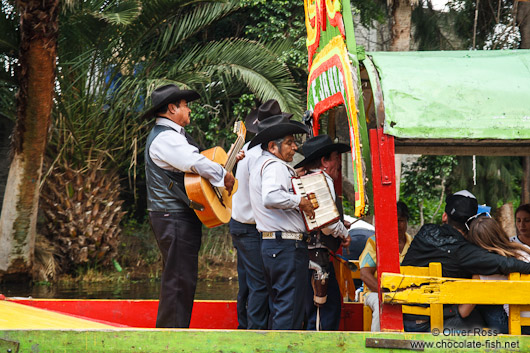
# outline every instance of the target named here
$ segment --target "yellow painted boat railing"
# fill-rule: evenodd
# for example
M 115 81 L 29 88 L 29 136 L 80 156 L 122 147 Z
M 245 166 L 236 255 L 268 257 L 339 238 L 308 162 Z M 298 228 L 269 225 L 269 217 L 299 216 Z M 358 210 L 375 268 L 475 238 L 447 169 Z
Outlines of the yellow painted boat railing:
M 509 325 L 510 334 L 521 335 L 521 326 L 530 326 L 530 318 L 520 317 L 520 311 L 530 311 L 530 275 L 511 274 L 508 281 L 499 280 L 497 281 L 450 278 L 419 273 L 409 267 L 402 267 L 402 274 L 383 273 L 381 277 L 381 286 L 385 291 L 382 296 L 383 302 L 393 304 L 430 304 L 430 311 L 425 311 L 425 308 L 417 309 L 403 309 L 404 313 L 431 315 L 431 328 L 443 329 L 443 315 L 442 308 L 443 304 L 476 304 L 497 305 L 510 304 Z M 441 274 L 441 266 L 438 262 L 439 269 Z
M 346 261 L 340 258 L 335 258 L 334 263 L 336 276 L 341 293 L 344 299 L 351 301 L 355 301 L 355 292 L 354 279 L 360 279 L 360 268 L 358 260 L 354 260 Z M 431 328 L 436 328 L 443 329 L 443 304 L 432 304 L 428 307 L 420 307 L 403 305 L 402 310 L 403 313 L 422 315 L 426 315 L 431 317 Z M 428 276 L 441 277 L 442 272 L 440 263 L 432 263 L 427 267 L 400 266 L 400 270 L 401 274 L 405 275 Z M 364 305 L 363 310 L 363 331 L 370 331 L 372 314 L 370 307 Z M 362 303 L 362 296 L 359 298 Z
M 402 312 L 409 314 L 426 315 L 431 317 L 431 329 L 443 330 L 443 304 L 476 304 L 497 305 L 510 304 L 509 319 L 509 334 L 521 335 L 521 326 L 530 326 L 530 317 L 521 317 L 521 311 L 530 311 L 530 275 L 522 275 L 518 273 L 511 273 L 508 281 L 502 281 L 478 280 L 442 277 L 441 263 L 432 263 L 427 267 L 400 266 L 401 274 L 383 273 L 381 277 L 381 284 L 384 291 L 382 298 L 385 303 L 402 305 Z M 334 262 L 336 275 L 343 298 L 350 301 L 355 301 L 355 287 L 352 279 L 360 279 L 359 261 L 345 261 L 337 257 Z M 371 311 L 369 307 L 364 306 L 363 329 L 369 331 L 371 322 Z M 410 306 L 405 304 L 425 304 L 429 307 Z

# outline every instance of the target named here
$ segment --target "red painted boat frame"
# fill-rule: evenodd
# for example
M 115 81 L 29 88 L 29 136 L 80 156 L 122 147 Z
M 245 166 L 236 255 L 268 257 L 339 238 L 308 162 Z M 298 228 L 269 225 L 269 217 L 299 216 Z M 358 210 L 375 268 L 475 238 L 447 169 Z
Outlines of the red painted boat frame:
M 17 303 L 61 313 L 118 327 L 155 328 L 158 305 L 158 300 L 84 300 L 34 299 L 8 298 L 7 300 Z M 236 301 L 195 301 L 191 318 L 190 328 L 199 329 L 237 329 L 238 324 L 237 319 Z M 361 303 L 342 303 L 340 331 L 362 331 L 362 322 L 363 308 Z

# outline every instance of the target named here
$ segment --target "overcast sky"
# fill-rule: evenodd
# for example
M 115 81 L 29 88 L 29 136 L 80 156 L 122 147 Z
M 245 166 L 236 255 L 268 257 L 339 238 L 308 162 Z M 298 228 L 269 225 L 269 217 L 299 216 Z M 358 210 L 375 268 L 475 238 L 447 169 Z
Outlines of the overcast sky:
M 443 10 L 448 1 L 446 0 L 432 0 L 433 8 L 436 10 Z

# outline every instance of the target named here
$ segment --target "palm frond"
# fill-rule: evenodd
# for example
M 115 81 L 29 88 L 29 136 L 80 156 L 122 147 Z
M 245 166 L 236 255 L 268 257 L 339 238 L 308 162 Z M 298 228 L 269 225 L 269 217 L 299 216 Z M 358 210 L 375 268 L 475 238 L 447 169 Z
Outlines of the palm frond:
M 204 62 L 197 64 L 212 75 L 222 75 L 226 77 L 230 76 L 236 78 L 262 101 L 273 98 L 277 100 L 284 109 L 297 114 L 301 113 L 301 93 L 286 66 L 278 60 L 277 56 L 264 45 L 256 42 L 238 39 L 211 43 L 200 50 L 197 54 L 199 58 L 204 58 Z
M 111 24 L 120 25 L 127 25 L 131 23 L 140 15 L 142 8 L 140 1 L 136 0 L 131 0 L 127 1 L 116 1 L 112 3 L 107 5 L 104 9 L 93 14 L 96 17 L 102 19 Z
M 164 58 L 182 45 L 188 39 L 217 20 L 227 15 L 231 12 L 239 8 L 239 1 L 233 1 L 228 2 L 214 1 L 192 6 L 187 6 L 179 8 L 166 8 L 160 4 L 168 5 L 163 1 L 155 1 L 154 3 L 144 4 L 144 10 L 141 15 L 137 24 L 129 28 L 130 33 L 127 33 L 127 37 L 133 38 L 137 44 L 131 46 L 131 48 L 140 49 L 146 53 L 150 54 L 150 60 L 157 58 Z M 163 8 L 166 12 L 159 12 L 155 15 L 156 21 L 146 15 L 154 13 L 153 8 Z

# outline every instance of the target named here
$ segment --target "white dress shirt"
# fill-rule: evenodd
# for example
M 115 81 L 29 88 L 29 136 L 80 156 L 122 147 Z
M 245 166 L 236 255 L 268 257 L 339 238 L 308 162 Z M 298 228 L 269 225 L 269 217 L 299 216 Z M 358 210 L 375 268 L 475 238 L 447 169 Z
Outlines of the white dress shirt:
M 250 181 L 249 185 L 251 206 L 254 214 L 257 229 L 261 232 L 285 231 L 292 232 L 305 232 L 306 228 L 299 207 L 301 196 L 293 194 L 291 179 L 295 174 L 295 171 L 283 161 L 269 152 L 263 151 L 261 155 L 256 162 L 250 173 Z M 273 160 L 272 164 L 267 161 Z
M 200 154 L 198 148 L 188 143 L 184 133 L 183 127 L 168 119 L 164 118 L 156 118 L 156 124 L 170 127 L 173 129 L 161 132 L 152 142 L 149 150 L 149 154 L 154 163 L 161 168 L 175 172 L 190 172 L 195 173 L 209 180 L 212 185 L 218 187 L 224 187 L 224 179 L 226 172 L 222 166 L 212 161 Z
M 245 158 L 238 162 L 238 164 L 235 176 L 238 182 L 238 188 L 232 198 L 232 218 L 240 223 L 251 224 L 255 224 L 254 214 L 251 207 L 249 191 L 249 181 L 250 173 L 259 157 L 261 156 L 262 152 L 261 146 L 256 146 L 248 150 L 248 146 L 250 142 L 247 142 L 242 149 L 245 153 Z
M 322 233 L 335 237 L 348 238 L 348 231 L 341 220 L 336 222 L 325 227 L 321 229 Z M 334 201 L 336 200 L 336 194 L 334 188 L 334 183 L 332 178 L 324 171 L 322 171 L 325 177 L 327 182 Z M 317 172 L 321 170 L 313 170 L 310 172 Z

